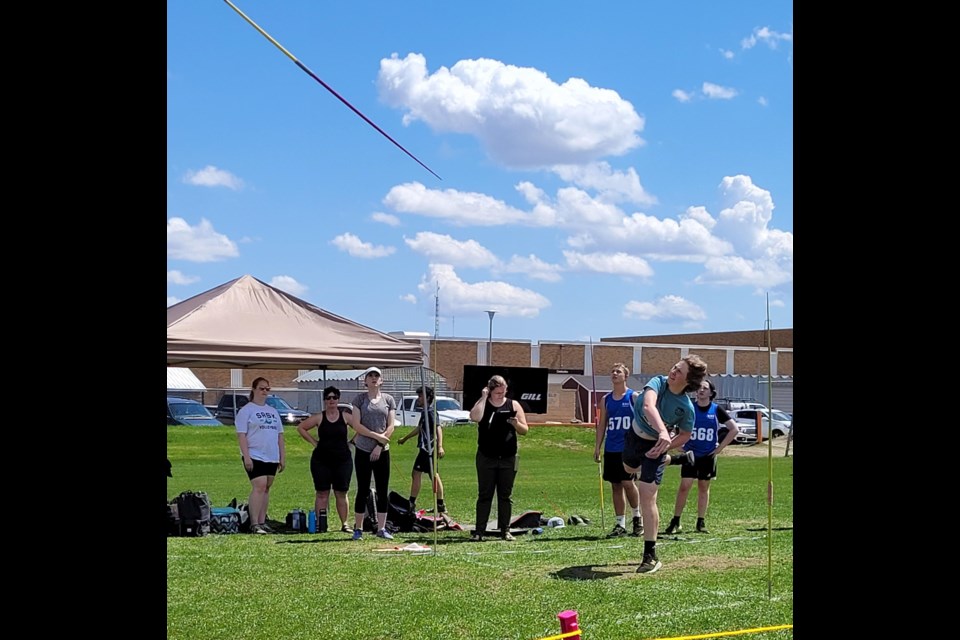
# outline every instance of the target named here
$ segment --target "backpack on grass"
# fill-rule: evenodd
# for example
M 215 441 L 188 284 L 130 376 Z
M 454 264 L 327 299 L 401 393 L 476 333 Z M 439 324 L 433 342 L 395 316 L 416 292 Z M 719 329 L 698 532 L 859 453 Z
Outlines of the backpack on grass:
M 308 533 L 307 513 L 302 509 L 298 508 L 290 511 L 287 515 L 285 521 L 286 527 L 291 531 L 295 533 Z
M 365 511 L 363 519 L 363 530 L 367 532 L 376 532 L 378 529 L 376 502 L 376 491 L 372 486 L 367 498 Z
M 176 507 L 176 515 L 179 522 L 179 536 L 204 536 L 210 532 L 211 509 L 209 498 L 205 492 L 184 491 L 173 500 Z
M 240 533 L 240 512 L 237 508 L 231 507 L 224 507 L 220 508 L 211 508 L 210 532 L 217 534 L 233 534 Z
M 392 531 L 409 532 L 413 531 L 414 519 L 414 514 L 409 499 L 403 497 L 395 491 L 390 491 L 389 498 L 387 521 L 390 526 L 388 528 Z

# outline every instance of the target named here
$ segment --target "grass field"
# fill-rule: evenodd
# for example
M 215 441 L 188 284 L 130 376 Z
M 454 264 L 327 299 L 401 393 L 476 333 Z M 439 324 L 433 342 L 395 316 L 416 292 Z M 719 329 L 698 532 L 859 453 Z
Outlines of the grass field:
M 692 491 L 683 517 L 683 533 L 659 538 L 657 549 L 664 568 L 652 575 L 635 574 L 642 552 L 642 540 L 631 537 L 609 540 L 603 537 L 614 526 L 609 484 L 603 485 L 604 523 L 601 527 L 600 486 L 591 429 L 572 426 L 534 427 L 520 441 L 520 468 L 514 493 L 514 516 L 526 510 L 542 511 L 545 516 L 578 514 L 591 520 L 591 525 L 546 529 L 543 535 L 521 535 L 513 543 L 494 539 L 473 543 L 466 532 L 397 535 L 393 543 L 365 534 L 363 541 L 351 541 L 349 534 L 229 535 L 167 539 L 167 638 L 172 640 L 259 639 L 535 639 L 560 634 L 557 612 L 576 609 L 585 640 L 667 638 L 793 624 L 793 456 L 766 458 L 766 444 L 721 455 L 707 519 L 711 534 L 695 534 L 696 492 Z M 233 498 L 246 503 L 249 491 L 233 427 L 167 427 L 167 451 L 175 476 L 167 480 L 168 499 L 187 489 L 207 491 L 214 506 L 224 506 Z M 444 431 L 445 458 L 440 463 L 449 514 L 467 528 L 473 525 L 476 495 L 476 427 L 472 425 Z M 283 521 L 289 509 L 311 509 L 314 495 L 309 470 L 309 446 L 290 428 L 286 434 L 288 469 L 275 480 L 268 519 Z M 406 497 L 416 450 L 414 441 L 392 446 L 391 488 Z M 660 493 L 661 532 L 671 518 L 680 468 L 667 467 Z M 767 639 L 793 638 L 792 629 L 748 633 L 739 637 Z M 417 555 L 390 550 L 413 542 L 433 548 L 433 554 Z M 433 503 L 429 483 L 425 482 L 417 506 Z M 773 508 L 767 506 L 768 475 L 772 470 Z M 340 527 L 331 503 L 330 528 Z

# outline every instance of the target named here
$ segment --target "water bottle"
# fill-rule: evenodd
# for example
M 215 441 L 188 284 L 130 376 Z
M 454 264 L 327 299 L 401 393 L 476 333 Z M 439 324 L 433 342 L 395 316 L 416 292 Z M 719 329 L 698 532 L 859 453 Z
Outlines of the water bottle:
M 326 533 L 328 530 L 327 510 L 320 510 L 318 517 L 317 529 L 321 533 Z
M 316 514 L 312 509 L 308 514 L 308 533 L 316 533 Z
M 292 527 L 295 532 L 300 532 L 301 528 L 300 519 L 300 515 L 301 511 L 299 509 L 295 509 L 292 513 Z

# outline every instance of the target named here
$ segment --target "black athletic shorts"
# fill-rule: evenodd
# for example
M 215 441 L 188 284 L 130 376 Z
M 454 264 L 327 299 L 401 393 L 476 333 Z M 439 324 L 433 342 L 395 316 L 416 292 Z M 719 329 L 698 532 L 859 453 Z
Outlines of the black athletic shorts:
M 622 457 L 622 452 L 604 452 L 603 457 L 603 480 L 612 483 L 617 483 L 634 480 L 636 479 L 636 474 L 627 473 L 623 466 Z
M 337 492 L 344 492 L 348 491 L 353 471 L 353 461 L 347 451 L 347 455 L 338 459 L 314 453 L 310 461 L 310 469 L 313 480 L 315 491 L 319 492 L 333 490 Z
M 636 478 L 641 482 L 661 484 L 665 464 L 666 454 L 661 455 L 657 458 L 650 458 L 645 455 L 657 444 L 657 440 L 648 440 L 637 436 L 632 428 L 625 431 L 624 449 L 622 453 L 623 463 L 633 468 L 640 468 Z
M 249 471 L 244 467 L 249 479 L 252 480 L 257 477 L 264 476 L 276 476 L 279 466 L 278 462 L 269 463 L 255 459 L 251 459 L 253 464 L 252 469 Z
M 710 455 L 696 457 L 694 465 L 689 465 L 685 463 L 681 466 L 681 478 L 695 478 L 699 480 L 711 480 L 717 476 L 716 456 L 712 454 Z
M 418 454 L 413 466 L 413 471 L 419 471 L 428 474 L 429 477 L 433 478 L 432 455 L 421 449 L 418 450 Z

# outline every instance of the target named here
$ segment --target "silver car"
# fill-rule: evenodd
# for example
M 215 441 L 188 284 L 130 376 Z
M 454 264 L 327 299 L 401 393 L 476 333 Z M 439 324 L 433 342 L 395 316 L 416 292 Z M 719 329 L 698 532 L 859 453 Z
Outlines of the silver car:
M 734 441 L 740 443 L 752 443 L 757 441 L 756 417 L 759 412 L 761 414 L 762 434 L 764 439 L 769 439 L 771 430 L 774 438 L 780 437 L 789 433 L 791 427 L 792 419 L 785 412 L 773 409 L 773 418 L 771 426 L 770 412 L 765 409 L 739 409 L 727 411 L 728 415 L 736 421 L 740 431 Z

